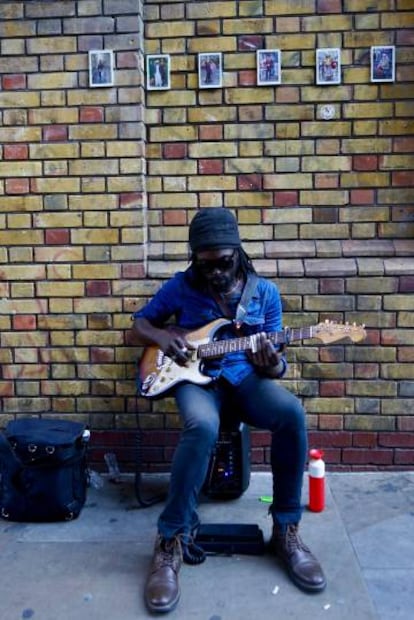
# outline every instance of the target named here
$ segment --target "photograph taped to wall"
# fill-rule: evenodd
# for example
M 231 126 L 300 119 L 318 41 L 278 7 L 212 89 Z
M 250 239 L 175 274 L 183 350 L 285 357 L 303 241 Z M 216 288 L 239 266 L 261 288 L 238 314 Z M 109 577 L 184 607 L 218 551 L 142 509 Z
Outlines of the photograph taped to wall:
M 277 49 L 272 49 L 270 50 L 257 50 L 256 53 L 257 79 L 257 85 L 264 85 L 281 84 L 281 52 Z
M 157 54 L 153 55 L 147 55 L 146 60 L 146 86 L 147 90 L 166 90 L 170 89 L 170 69 L 171 63 L 169 54 Z
M 395 46 L 371 46 L 371 82 L 395 82 Z
M 220 88 L 222 85 L 222 52 L 217 53 L 202 53 L 198 54 L 198 66 L 199 88 Z
M 324 85 L 341 84 L 341 50 L 338 48 L 320 48 L 316 50 L 316 83 L 319 85 Z
M 90 87 L 104 87 L 113 85 L 114 78 L 113 63 L 114 65 L 113 56 L 113 50 L 91 50 L 88 52 L 89 56 L 89 83 Z

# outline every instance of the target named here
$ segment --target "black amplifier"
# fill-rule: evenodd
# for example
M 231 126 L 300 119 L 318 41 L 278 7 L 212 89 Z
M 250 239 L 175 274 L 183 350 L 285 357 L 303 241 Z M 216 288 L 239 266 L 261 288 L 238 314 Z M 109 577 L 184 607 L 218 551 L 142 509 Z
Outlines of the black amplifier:
M 250 479 L 250 430 L 246 424 L 241 423 L 237 426 L 233 427 L 222 425 L 219 432 L 219 436 L 210 459 L 207 475 L 203 485 L 202 492 L 206 497 L 217 499 L 233 499 L 242 495 L 249 485 Z

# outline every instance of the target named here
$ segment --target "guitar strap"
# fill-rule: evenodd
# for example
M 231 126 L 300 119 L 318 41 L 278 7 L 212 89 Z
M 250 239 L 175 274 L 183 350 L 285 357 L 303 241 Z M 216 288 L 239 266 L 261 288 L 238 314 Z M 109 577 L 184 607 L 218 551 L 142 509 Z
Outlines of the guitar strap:
M 244 321 L 245 316 L 247 312 L 248 305 L 256 289 L 258 281 L 258 276 L 254 273 L 248 273 L 247 279 L 242 294 L 241 298 L 236 310 L 236 315 L 234 320 L 236 329 L 239 330 L 241 326 Z

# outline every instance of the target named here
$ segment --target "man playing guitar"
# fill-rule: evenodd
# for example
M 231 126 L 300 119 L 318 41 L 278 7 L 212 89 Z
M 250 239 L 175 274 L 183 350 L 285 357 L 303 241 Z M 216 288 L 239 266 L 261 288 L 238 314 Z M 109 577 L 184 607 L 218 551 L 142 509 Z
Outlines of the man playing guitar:
M 293 582 L 304 591 L 319 592 L 327 586 L 325 576 L 317 560 L 299 536 L 298 527 L 301 517 L 301 491 L 307 452 L 307 437 L 304 411 L 298 398 L 276 381 L 286 373 L 287 364 L 282 347 L 273 343 L 266 334 L 282 330 L 282 308 L 279 290 L 274 283 L 256 275 L 252 262 L 242 247 L 236 219 L 227 208 L 208 208 L 199 210 L 188 228 L 192 262 L 186 271 L 178 273 L 166 282 L 146 306 L 134 314 L 133 331 L 143 345 L 157 346 L 165 356 L 184 369 L 194 353 L 194 345 L 185 334 L 223 317 L 227 318 L 220 330 L 220 339 L 233 339 L 241 334 L 249 337 L 251 345 L 247 350 L 235 350 L 206 360 L 201 371 L 208 378 L 206 384 L 196 384 L 190 381 L 179 381 L 172 389 L 183 424 L 181 435 L 173 460 L 168 497 L 158 520 L 158 530 L 153 559 L 145 590 L 145 601 L 151 612 L 166 612 L 175 608 L 180 596 L 178 573 L 182 558 L 189 564 L 200 564 L 206 558 L 203 550 L 194 543 L 193 536 L 199 525 L 197 510 L 198 495 L 205 479 L 211 453 L 217 440 L 222 412 L 255 427 L 272 432 L 271 463 L 273 478 L 273 502 L 270 509 L 273 525 L 270 547 L 284 564 Z M 242 294 L 248 280 L 256 281 L 245 308 L 240 312 Z M 167 321 L 175 320 L 175 328 L 168 327 Z

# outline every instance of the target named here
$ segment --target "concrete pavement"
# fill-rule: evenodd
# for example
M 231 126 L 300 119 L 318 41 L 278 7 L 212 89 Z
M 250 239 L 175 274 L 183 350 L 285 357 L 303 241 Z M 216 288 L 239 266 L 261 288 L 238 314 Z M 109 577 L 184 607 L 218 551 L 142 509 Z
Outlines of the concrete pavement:
M 275 558 L 271 555 L 251 556 L 247 555 L 209 556 L 204 564 L 195 567 L 184 565 L 180 573 L 181 600 L 177 608 L 166 617 L 176 620 L 251 620 L 255 618 L 333 620 L 412 620 L 414 604 L 414 472 L 391 473 L 327 473 L 327 508 L 321 513 L 304 512 L 301 528 L 302 537 L 322 563 L 328 580 L 328 587 L 323 593 L 311 595 L 301 592 L 289 580 Z M 48 524 L 23 524 L 0 521 L 0 545 L 2 561 L 0 572 L 1 594 L 1 616 L 3 620 L 134 620 L 154 617 L 145 608 L 142 594 L 153 545 L 156 521 L 161 505 L 138 509 L 132 476 L 123 476 L 120 485 L 104 479 L 102 489 L 89 488 L 87 503 L 78 519 L 72 522 Z M 202 501 L 200 515 L 204 523 L 251 523 L 259 525 L 267 540 L 271 531 L 271 521 L 267 515 L 268 504 L 262 503 L 259 497 L 270 494 L 271 476 L 267 473 L 253 473 L 247 490 L 239 499 L 227 501 Z M 167 477 L 158 476 L 143 478 L 148 490 L 165 486 Z M 302 500 L 307 503 L 307 490 L 305 486 Z

